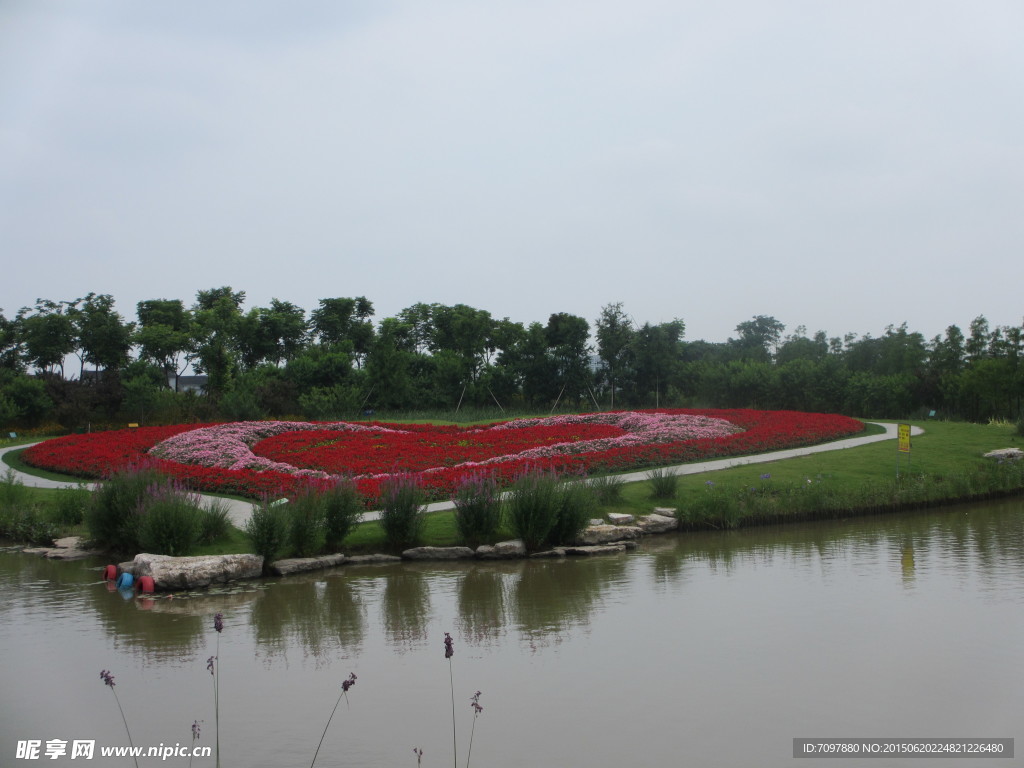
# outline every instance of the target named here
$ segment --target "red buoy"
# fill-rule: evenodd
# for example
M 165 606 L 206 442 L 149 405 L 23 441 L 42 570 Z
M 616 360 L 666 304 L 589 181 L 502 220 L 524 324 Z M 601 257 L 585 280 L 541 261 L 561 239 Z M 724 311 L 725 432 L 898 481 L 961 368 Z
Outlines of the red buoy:
M 153 578 L 149 576 L 140 576 L 136 583 L 136 591 L 143 593 L 153 593 L 155 590 L 155 586 Z
M 114 565 L 108 565 L 104 568 L 103 575 L 103 581 L 112 581 L 116 580 L 117 576 L 117 567 Z

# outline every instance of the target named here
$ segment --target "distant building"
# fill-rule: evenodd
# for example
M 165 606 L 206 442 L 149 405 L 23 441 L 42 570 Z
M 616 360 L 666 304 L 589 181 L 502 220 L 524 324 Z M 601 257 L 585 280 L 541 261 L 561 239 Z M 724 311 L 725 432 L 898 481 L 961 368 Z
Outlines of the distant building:
M 177 377 L 177 392 L 193 392 L 199 394 L 204 393 L 208 382 L 208 376 L 204 375 L 183 375 Z M 175 387 L 175 378 L 173 374 L 168 374 L 168 386 L 173 390 Z

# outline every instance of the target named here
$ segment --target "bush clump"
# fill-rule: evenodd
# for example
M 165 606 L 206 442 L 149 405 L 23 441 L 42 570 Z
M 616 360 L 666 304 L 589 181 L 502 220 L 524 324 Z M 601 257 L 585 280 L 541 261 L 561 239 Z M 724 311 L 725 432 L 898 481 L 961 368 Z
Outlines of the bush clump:
M 460 536 L 467 546 L 474 547 L 493 541 L 501 522 L 502 502 L 497 481 L 492 475 L 474 474 L 463 479 L 457 488 L 453 498 L 455 523 Z
M 606 475 L 592 478 L 587 482 L 601 505 L 608 506 L 614 505 L 618 503 L 622 500 L 622 492 L 625 482 L 621 476 L 611 475 Z
M 188 492 L 179 482 L 168 479 L 147 489 L 147 494 L 141 501 L 139 513 L 138 540 L 141 551 L 178 557 L 192 554 L 199 543 L 201 531 L 201 518 L 202 512 L 198 495 Z
M 590 519 L 595 516 L 598 506 L 597 496 L 588 484 L 581 482 L 569 482 L 557 486 L 556 493 L 557 506 L 553 524 L 547 538 L 548 545 L 569 544 L 574 543 L 582 530 L 588 525 Z
M 291 498 L 285 508 L 289 522 L 289 541 L 290 553 L 296 557 L 310 557 L 320 552 L 323 546 L 324 538 L 325 512 L 321 494 L 310 487 L 304 487 Z
M 217 498 L 200 511 L 200 521 L 199 544 L 211 544 L 226 541 L 230 538 L 230 534 L 232 527 L 227 504 Z
M 381 516 L 380 521 L 387 543 L 392 549 L 397 551 L 415 546 L 419 541 L 425 520 L 424 493 L 415 475 L 400 473 L 391 476 L 382 483 L 380 497 Z
M 118 554 L 133 555 L 140 551 L 139 531 L 140 515 L 144 501 L 151 490 L 161 485 L 163 478 L 154 468 L 143 465 L 132 465 L 111 475 L 93 493 L 91 501 L 85 513 L 85 522 L 93 543 Z
M 360 520 L 364 509 L 364 504 L 354 482 L 344 478 L 322 491 L 321 496 L 324 509 L 324 529 L 325 549 L 330 552 L 335 552 L 340 549 L 344 540 Z
M 255 553 L 263 558 L 264 572 L 268 571 L 269 565 L 286 546 L 289 536 L 289 518 L 285 508 L 287 502 L 281 500 L 273 501 L 265 496 L 258 504 L 254 504 L 252 513 L 245 526 L 245 531 L 251 542 Z
M 523 541 L 527 551 L 536 551 L 546 544 L 555 524 L 559 509 L 558 482 L 557 476 L 548 472 L 534 470 L 523 473 L 514 481 L 508 494 L 507 505 L 508 522 L 517 537 Z
M 669 470 L 662 468 L 657 468 L 647 472 L 647 478 L 651 487 L 650 498 L 660 500 L 669 499 L 673 499 L 677 492 L 678 480 L 678 476 Z

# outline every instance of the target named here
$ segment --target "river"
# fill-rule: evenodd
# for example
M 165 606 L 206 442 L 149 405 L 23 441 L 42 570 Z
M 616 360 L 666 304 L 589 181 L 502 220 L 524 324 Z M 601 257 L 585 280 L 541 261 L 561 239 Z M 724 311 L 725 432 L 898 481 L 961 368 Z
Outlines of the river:
M 0 648 L 4 661 L 0 714 L 0 767 L 34 764 L 18 757 L 18 742 L 37 741 L 66 740 L 69 753 L 45 764 L 132 765 L 130 758 L 99 758 L 99 747 L 128 744 L 117 701 L 121 702 L 135 745 L 192 745 L 192 723 L 202 720 L 199 746 L 213 746 L 217 729 L 208 657 L 218 656 L 221 764 L 246 768 L 308 766 L 345 679 L 354 672 L 358 679 L 336 711 L 316 766 L 415 766 L 419 747 L 424 767 L 452 765 L 452 688 L 460 766 L 464 766 L 472 729 L 472 766 L 702 766 L 929 765 L 931 759 L 793 759 L 794 737 L 900 737 L 1017 738 L 1024 702 L 1024 500 L 1010 500 L 927 512 L 718 533 L 674 534 L 646 539 L 634 553 L 585 559 L 350 567 L 171 598 L 126 599 L 100 582 L 100 561 L 61 563 L 12 552 L 0 552 Z M 91 763 L 69 757 L 73 740 L 95 741 L 97 755 Z M 1018 759 L 944 759 L 940 765 L 1021 765 Z M 189 765 L 186 757 L 140 759 L 139 765 Z M 117 700 L 99 678 L 101 669 L 115 675 Z M 479 689 L 482 712 L 474 723 L 470 697 Z M 455 656 L 444 659 L 444 632 L 453 637 Z M 225 616 L 221 635 L 212 628 L 216 612 Z M 195 766 L 214 765 L 213 758 L 195 758 Z

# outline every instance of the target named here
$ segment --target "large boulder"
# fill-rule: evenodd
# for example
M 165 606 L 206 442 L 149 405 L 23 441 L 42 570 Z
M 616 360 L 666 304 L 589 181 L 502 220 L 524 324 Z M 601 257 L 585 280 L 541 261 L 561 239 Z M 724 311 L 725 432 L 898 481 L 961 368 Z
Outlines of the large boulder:
M 253 554 L 237 554 L 184 557 L 175 557 L 144 553 L 136 555 L 130 571 L 137 577 L 152 576 L 156 588 L 166 590 L 199 588 L 212 584 L 259 577 L 262 572 L 263 558 Z

